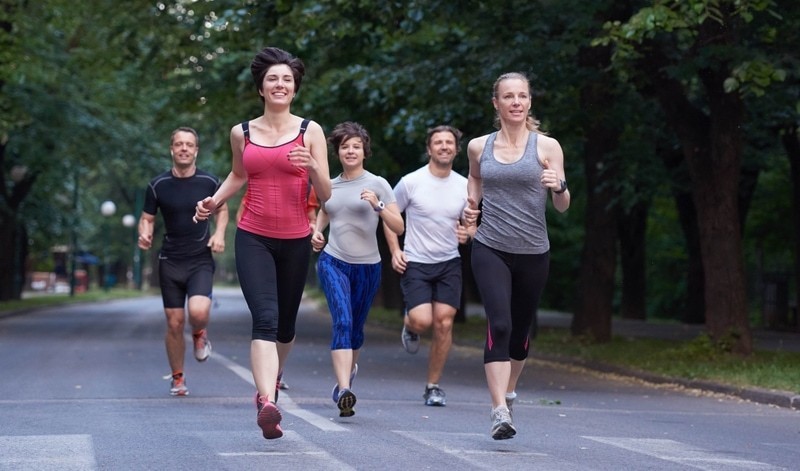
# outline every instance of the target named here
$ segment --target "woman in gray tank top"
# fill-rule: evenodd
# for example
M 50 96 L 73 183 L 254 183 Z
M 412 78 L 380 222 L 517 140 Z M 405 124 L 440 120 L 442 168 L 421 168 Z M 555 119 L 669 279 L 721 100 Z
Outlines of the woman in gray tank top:
M 528 355 L 529 343 L 536 332 L 536 312 L 549 270 L 549 244 L 545 215 L 548 194 L 552 194 L 553 205 L 560 212 L 566 211 L 571 203 L 565 178 L 563 153 L 558 141 L 542 133 L 538 128 L 538 123 L 531 115 L 531 95 L 529 81 L 525 75 L 515 72 L 501 75 L 494 84 L 492 101 L 497 113 L 495 123 L 498 131 L 471 140 L 468 146 L 469 168 L 468 189 L 470 206 L 464 211 L 467 224 L 476 224 L 479 213 L 481 217 L 472 250 L 472 269 L 484 304 L 488 325 L 484 354 L 484 367 L 492 403 L 492 437 L 497 440 L 511 438 L 517 433 L 512 421 L 512 406 L 516 395 L 515 388 Z M 477 207 L 482 201 L 482 211 Z

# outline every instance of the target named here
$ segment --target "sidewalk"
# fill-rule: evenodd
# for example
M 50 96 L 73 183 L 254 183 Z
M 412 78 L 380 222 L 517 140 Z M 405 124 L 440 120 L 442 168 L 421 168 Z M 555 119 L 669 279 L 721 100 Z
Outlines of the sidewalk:
M 692 389 L 696 389 L 738 397 L 755 402 L 800 410 L 800 394 L 787 391 L 780 391 L 755 388 L 744 388 L 707 381 L 665 377 L 654 374 L 601 363 L 553 356 L 532 352 L 531 357 L 541 360 L 578 366 L 597 371 L 633 377 L 655 384 L 673 384 Z M 613 318 L 612 323 L 612 334 L 616 336 L 650 338 L 670 340 L 691 340 L 705 331 L 704 325 L 696 325 L 650 322 L 636 320 Z M 800 352 L 800 332 L 785 332 L 757 329 L 752 331 L 754 348 L 758 350 Z M 572 314 L 547 310 L 539 310 L 538 315 L 539 327 L 569 328 L 572 320 Z M 467 306 L 467 316 L 484 316 L 483 307 L 477 304 L 471 304 Z

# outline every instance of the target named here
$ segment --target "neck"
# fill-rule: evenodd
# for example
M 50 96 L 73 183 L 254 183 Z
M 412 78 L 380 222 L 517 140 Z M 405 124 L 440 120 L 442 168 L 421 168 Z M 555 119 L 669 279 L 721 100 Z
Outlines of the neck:
M 192 165 L 192 166 L 180 168 L 182 167 L 173 166 L 172 172 L 175 177 L 183 178 L 190 177 L 194 175 L 196 171 L 196 165 Z
M 428 165 L 430 173 L 435 176 L 440 178 L 444 178 L 448 176 L 452 170 L 452 164 L 443 165 L 435 163 L 432 159 Z
M 353 169 L 343 170 L 342 174 L 341 174 L 343 179 L 346 180 L 353 180 L 359 177 L 364 173 L 364 169 L 363 168 L 359 168 L 357 169 Z
M 292 115 L 288 106 L 277 108 L 270 108 L 265 104 L 264 113 L 260 118 L 267 126 L 272 127 L 279 128 L 285 125 L 291 121 Z
M 503 124 L 499 132 L 499 133 L 503 140 L 503 141 L 512 146 L 518 146 L 527 144 L 527 142 L 530 132 L 524 123 L 520 124 L 508 125 Z

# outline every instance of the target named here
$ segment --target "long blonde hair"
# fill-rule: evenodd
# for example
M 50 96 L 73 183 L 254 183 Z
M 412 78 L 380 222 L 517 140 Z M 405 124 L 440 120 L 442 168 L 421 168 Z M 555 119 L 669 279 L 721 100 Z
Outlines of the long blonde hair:
M 529 93 L 532 97 L 531 92 L 530 81 L 524 73 L 520 72 L 508 72 L 499 76 L 494 83 L 492 96 L 496 99 L 499 85 L 502 81 L 510 79 L 518 79 L 523 81 L 527 84 Z M 541 134 L 547 134 L 543 131 L 539 129 L 540 121 L 534 117 L 530 111 L 526 119 L 526 126 L 529 131 Z M 499 116 L 499 112 L 496 111 L 494 121 L 494 127 L 499 130 L 501 127 L 501 122 Z

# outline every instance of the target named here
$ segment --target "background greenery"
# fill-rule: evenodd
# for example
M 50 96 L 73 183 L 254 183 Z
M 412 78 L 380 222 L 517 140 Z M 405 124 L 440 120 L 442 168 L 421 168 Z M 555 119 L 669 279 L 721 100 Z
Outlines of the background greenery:
M 119 223 L 120 215 L 139 213 L 141 192 L 151 177 L 169 167 L 168 140 L 173 128 L 190 124 L 201 133 L 199 166 L 224 177 L 229 169 L 229 129 L 262 111 L 248 69 L 254 53 L 268 44 L 285 48 L 305 60 L 308 74 L 292 111 L 312 118 L 328 130 L 343 119 L 361 121 L 372 133 L 374 154 L 367 166 L 394 184 L 400 176 L 424 163 L 425 129 L 439 123 L 453 123 L 469 138 L 492 131 L 491 86 L 498 74 L 515 69 L 529 74 L 534 90 L 534 113 L 564 148 L 573 204 L 565 216 L 548 212 L 553 268 L 542 305 L 576 313 L 572 334 L 610 342 L 610 315 L 706 323 L 717 346 L 731 330 L 736 337 L 735 350 L 746 354 L 751 348 L 747 328 L 762 325 L 765 280 L 781 280 L 796 300 L 800 182 L 798 67 L 800 3 L 788 0 L 514 1 L 359 0 L 237 1 L 128 1 L 124 6 L 108 0 L 42 0 L 37 2 L 0 0 L 0 300 L 19 298 L 26 270 L 53 270 L 52 247 L 63 246 L 100 255 L 108 244 L 113 269 L 121 280 L 132 261 L 134 233 Z M 380 302 L 397 309 L 397 282 L 387 273 Z M 219 278 L 234 280 L 233 250 L 220 257 Z M 113 219 L 104 220 L 98 211 L 103 200 L 113 200 L 119 209 Z M 150 252 L 144 262 L 145 276 L 154 265 Z M 463 151 L 455 169 L 467 171 Z M 784 321 L 774 328 L 795 328 Z

